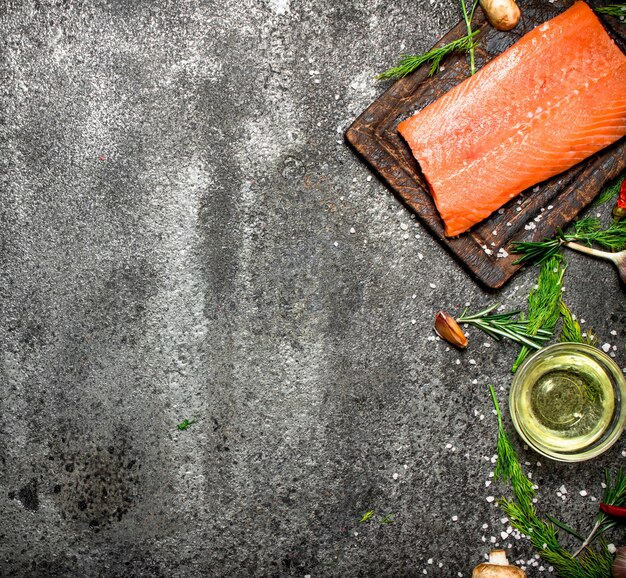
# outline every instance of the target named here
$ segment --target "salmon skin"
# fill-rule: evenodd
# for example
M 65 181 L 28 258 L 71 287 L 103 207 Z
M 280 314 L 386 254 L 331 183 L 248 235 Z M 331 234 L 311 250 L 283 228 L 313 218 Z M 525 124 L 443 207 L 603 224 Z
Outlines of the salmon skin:
M 398 130 L 409 145 L 427 180 L 434 200 L 445 226 L 445 236 L 459 235 L 484 219 L 522 191 L 566 170 L 624 136 L 626 132 L 626 57 L 610 37 L 592 10 L 580 0 L 560 15 L 538 26 L 472 76 L 398 126 Z

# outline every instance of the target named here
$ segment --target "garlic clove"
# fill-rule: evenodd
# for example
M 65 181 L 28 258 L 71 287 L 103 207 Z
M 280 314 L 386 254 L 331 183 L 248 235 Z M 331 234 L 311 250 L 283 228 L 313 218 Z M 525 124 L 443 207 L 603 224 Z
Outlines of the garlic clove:
M 612 574 L 613 578 L 626 578 L 626 547 L 621 547 L 616 550 L 614 560 L 612 566 Z
M 443 339 L 456 347 L 463 348 L 467 347 L 468 342 L 467 338 L 458 324 L 455 319 L 443 311 L 439 311 L 435 317 L 434 328 L 436 333 Z

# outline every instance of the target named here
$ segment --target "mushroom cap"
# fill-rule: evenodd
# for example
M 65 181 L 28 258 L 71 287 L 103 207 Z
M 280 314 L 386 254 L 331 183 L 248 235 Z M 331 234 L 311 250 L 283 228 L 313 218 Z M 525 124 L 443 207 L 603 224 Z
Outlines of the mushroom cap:
M 498 564 L 482 563 L 474 568 L 472 575 L 472 578 L 526 578 L 525 572 L 519 567 L 512 565 L 504 565 Z

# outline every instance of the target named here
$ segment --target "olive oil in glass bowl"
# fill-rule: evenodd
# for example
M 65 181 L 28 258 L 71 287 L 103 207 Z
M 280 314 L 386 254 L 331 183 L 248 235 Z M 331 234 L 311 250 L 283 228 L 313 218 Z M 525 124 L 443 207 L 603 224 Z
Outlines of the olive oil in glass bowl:
M 528 359 L 516 373 L 510 390 L 509 407 L 515 428 L 527 444 L 542 455 L 556 460 L 572 462 L 586 460 L 601 454 L 614 444 L 620 436 L 626 424 L 626 380 L 621 370 L 610 357 L 594 347 L 576 343 L 560 343 L 544 348 Z

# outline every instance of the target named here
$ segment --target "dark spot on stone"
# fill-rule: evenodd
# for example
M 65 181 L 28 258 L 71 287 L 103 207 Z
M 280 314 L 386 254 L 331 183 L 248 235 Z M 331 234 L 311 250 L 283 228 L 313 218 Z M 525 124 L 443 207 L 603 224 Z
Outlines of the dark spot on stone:
M 67 460 L 73 467 L 65 469 L 58 491 L 53 494 L 58 502 L 61 510 L 68 519 L 72 519 L 95 532 L 121 520 L 134 505 L 138 494 L 140 461 L 137 455 L 129 455 L 128 448 L 114 444 L 103 444 L 95 447 L 85 448 L 75 452 L 69 452 Z
M 26 510 L 33 511 L 38 510 L 39 505 L 39 501 L 37 491 L 37 480 L 33 478 L 31 481 L 20 489 L 18 494 L 18 498 Z
M 16 496 L 14 491 L 9 491 L 8 493 L 8 497 L 10 500 L 14 500 Z
M 65 470 L 70 473 L 71 473 L 74 471 L 74 467 L 75 467 L 73 463 L 67 463 L 65 466 Z
M 303 177 L 306 173 L 306 169 L 304 163 L 298 158 L 294 156 L 287 156 L 283 161 L 283 167 L 282 176 L 287 180 L 296 180 Z
M 58 484 L 54 486 L 53 491 L 56 494 L 60 493 L 62 486 L 59 484 Z

